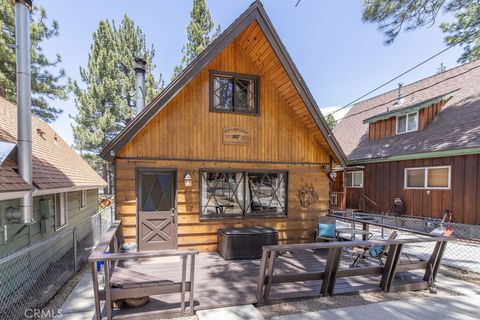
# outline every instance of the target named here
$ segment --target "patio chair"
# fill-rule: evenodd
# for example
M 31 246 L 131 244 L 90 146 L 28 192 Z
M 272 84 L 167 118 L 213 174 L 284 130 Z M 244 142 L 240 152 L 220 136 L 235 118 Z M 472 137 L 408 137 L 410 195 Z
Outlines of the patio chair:
M 317 219 L 317 228 L 315 234 L 315 242 L 321 242 L 336 241 L 339 239 L 337 239 L 335 234 L 336 226 L 336 219 L 335 217 L 327 216 L 319 216 Z
M 350 266 L 355 268 L 361 260 L 365 259 L 369 263 L 371 263 L 371 259 L 377 260 L 381 266 L 385 266 L 384 265 L 382 258 L 388 255 L 389 245 L 375 245 L 371 247 L 366 247 L 362 248 L 363 252 L 359 253 L 356 257 L 353 262 Z M 398 235 L 398 231 L 393 231 L 390 235 L 387 240 L 392 240 L 396 239 Z

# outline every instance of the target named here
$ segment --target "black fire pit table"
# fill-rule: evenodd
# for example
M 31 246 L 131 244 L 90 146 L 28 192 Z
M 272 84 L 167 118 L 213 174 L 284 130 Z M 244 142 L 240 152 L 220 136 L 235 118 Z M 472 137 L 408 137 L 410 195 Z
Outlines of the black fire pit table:
M 264 227 L 256 226 L 255 227 L 235 228 L 222 228 L 217 230 L 217 251 L 225 260 L 244 259 L 259 259 L 262 255 L 262 247 L 268 245 L 278 245 L 278 232 L 276 229 Z

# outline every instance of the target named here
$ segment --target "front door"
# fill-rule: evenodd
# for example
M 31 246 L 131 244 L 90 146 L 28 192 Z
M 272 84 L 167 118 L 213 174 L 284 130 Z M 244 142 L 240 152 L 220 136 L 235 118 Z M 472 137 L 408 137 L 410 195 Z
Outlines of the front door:
M 151 250 L 172 249 L 176 248 L 177 234 L 175 199 L 175 172 L 170 171 L 150 170 L 139 170 L 137 177 L 137 188 L 138 218 L 137 229 L 138 247 L 140 251 Z

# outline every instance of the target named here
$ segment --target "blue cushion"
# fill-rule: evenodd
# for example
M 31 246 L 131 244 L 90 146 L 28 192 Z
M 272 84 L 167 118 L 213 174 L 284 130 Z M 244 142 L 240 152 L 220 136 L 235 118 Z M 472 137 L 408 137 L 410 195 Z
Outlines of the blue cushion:
M 320 237 L 335 238 L 335 234 L 336 224 L 327 224 L 319 223 L 318 226 L 318 236 Z
M 369 252 L 371 256 L 376 258 L 377 257 L 385 250 L 385 246 L 381 245 L 375 245 L 370 248 Z

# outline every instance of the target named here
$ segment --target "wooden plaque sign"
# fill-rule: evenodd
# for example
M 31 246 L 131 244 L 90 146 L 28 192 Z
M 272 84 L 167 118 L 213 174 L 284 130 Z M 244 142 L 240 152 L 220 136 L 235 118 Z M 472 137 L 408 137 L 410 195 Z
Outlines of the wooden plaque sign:
M 247 130 L 246 129 L 238 128 L 234 127 L 236 128 L 224 128 L 223 131 L 223 144 L 244 145 L 248 145 L 249 143 L 249 135 Z

